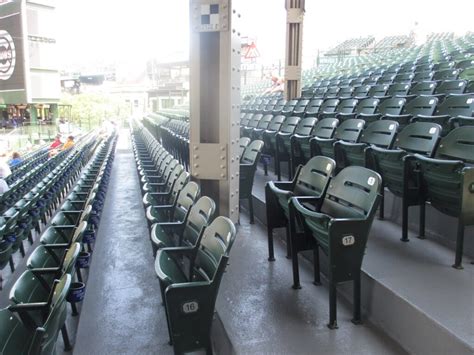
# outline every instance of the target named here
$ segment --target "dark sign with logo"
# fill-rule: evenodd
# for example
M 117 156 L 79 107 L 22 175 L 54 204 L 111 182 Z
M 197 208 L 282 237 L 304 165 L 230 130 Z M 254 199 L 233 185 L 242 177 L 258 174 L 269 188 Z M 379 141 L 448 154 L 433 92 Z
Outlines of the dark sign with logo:
M 12 2 L 0 3 L 0 104 L 17 104 L 26 103 L 26 84 L 24 54 L 24 43 L 22 27 L 21 1 L 10 1 Z

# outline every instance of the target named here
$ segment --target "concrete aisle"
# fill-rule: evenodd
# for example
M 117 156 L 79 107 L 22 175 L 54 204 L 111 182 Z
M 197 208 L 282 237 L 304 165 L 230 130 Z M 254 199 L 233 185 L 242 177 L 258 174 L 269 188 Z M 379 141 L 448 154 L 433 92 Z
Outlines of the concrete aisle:
M 118 145 L 110 182 L 87 285 L 87 290 L 81 313 L 74 354 L 172 354 L 172 347 L 167 344 L 168 338 L 165 314 L 162 306 L 158 282 L 155 275 L 145 216 L 141 201 L 140 186 L 127 130 L 122 132 Z

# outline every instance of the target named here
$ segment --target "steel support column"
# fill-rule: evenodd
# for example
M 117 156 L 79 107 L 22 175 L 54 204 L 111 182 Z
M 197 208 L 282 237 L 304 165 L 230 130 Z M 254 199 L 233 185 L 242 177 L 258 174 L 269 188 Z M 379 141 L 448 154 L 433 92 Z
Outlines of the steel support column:
M 239 154 L 238 150 L 240 103 L 240 33 L 235 24 L 240 16 L 232 7 L 232 0 L 190 0 L 190 23 L 191 27 L 190 42 L 190 156 L 192 176 L 200 181 L 203 195 L 212 197 L 218 206 L 218 213 L 229 217 L 234 222 L 238 221 L 239 205 Z
M 305 8 L 305 0 L 284 0 L 286 1 L 285 5 L 287 13 L 286 53 L 285 66 L 285 99 L 290 100 L 301 96 L 301 73 L 303 29 L 303 24 Z

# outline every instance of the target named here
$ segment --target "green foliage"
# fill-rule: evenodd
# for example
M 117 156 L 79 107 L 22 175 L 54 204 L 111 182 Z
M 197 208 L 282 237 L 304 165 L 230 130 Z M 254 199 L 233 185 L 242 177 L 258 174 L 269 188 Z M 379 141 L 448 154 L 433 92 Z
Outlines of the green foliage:
M 109 95 L 94 93 L 85 93 L 76 95 L 63 94 L 60 105 L 71 105 L 71 122 L 85 128 L 94 128 L 99 126 L 107 119 L 112 119 L 120 123 L 125 120 L 130 116 L 130 108 L 122 101 Z

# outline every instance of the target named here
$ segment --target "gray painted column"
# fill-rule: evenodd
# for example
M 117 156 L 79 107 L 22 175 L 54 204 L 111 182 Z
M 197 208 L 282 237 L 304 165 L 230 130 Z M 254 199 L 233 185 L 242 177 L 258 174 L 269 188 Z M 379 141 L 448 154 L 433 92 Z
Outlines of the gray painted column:
M 305 6 L 305 0 L 285 0 L 286 2 L 285 6 L 287 11 L 287 23 L 286 46 L 285 73 L 285 99 L 290 100 L 301 96 L 301 72 L 303 29 L 303 25 Z
M 240 16 L 232 7 L 232 0 L 190 0 L 190 23 L 191 27 L 190 42 L 190 151 L 191 173 L 194 178 L 200 180 L 203 195 L 212 197 L 218 206 L 218 214 L 230 217 L 235 223 L 238 219 L 239 191 L 239 154 L 238 150 L 240 111 L 240 34 L 236 27 L 236 22 Z

